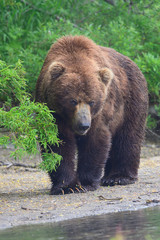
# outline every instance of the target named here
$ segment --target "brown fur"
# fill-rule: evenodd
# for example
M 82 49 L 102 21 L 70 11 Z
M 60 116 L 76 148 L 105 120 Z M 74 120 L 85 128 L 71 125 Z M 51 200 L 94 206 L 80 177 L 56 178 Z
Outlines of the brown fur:
M 147 115 L 148 99 L 147 86 L 143 75 L 136 65 L 131 60 L 112 49 L 103 47 L 97 45 L 91 40 L 83 36 L 68 36 L 60 39 L 54 44 L 51 47 L 46 58 L 37 82 L 36 91 L 36 101 L 42 102 L 46 102 L 49 108 L 56 111 L 55 115 L 59 130 L 59 137 L 63 140 L 64 144 L 58 148 L 51 145 L 54 151 L 62 155 L 63 159 L 60 166 L 55 173 L 54 170 L 50 175 L 53 185 L 51 193 L 56 194 L 71 192 L 70 188 L 76 191 L 81 191 L 80 186 L 82 185 L 83 189 L 92 190 L 96 189 L 99 185 L 102 177 L 103 170 L 105 170 L 102 181 L 103 185 L 126 184 L 134 182 L 137 178 L 137 174 L 139 163 L 141 143 L 144 135 L 145 120 Z M 75 171 L 74 164 L 74 160 L 76 149 L 78 149 L 78 162 L 77 171 Z M 79 186 L 78 190 L 76 186 Z

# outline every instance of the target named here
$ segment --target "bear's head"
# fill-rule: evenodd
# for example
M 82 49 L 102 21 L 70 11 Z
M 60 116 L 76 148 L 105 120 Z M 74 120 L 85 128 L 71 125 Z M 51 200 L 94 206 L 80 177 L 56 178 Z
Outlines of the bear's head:
M 74 132 L 80 135 L 84 135 L 87 133 L 91 126 L 92 119 L 96 117 L 102 109 L 107 97 L 110 85 L 113 78 L 113 73 L 109 68 L 95 69 L 96 68 L 85 70 L 80 68 L 76 72 L 75 68 L 67 68 L 63 63 L 59 62 L 54 62 L 50 64 L 50 65 L 46 74 L 47 81 L 43 87 L 45 99 L 49 108 L 56 111 L 56 114 L 60 115 L 66 122 L 66 124 L 69 124 Z

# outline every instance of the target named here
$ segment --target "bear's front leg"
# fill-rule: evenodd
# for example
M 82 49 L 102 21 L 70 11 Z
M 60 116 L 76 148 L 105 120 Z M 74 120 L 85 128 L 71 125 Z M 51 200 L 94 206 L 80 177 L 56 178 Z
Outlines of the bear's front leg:
M 91 129 L 87 135 L 83 136 L 77 137 L 78 152 L 78 168 L 77 170 L 79 179 L 82 186 L 86 191 L 92 191 L 96 190 L 99 186 L 101 181 L 102 175 L 104 172 L 105 165 L 107 160 L 110 148 L 111 142 L 111 135 L 108 129 L 106 128 L 97 129 L 99 128 L 95 129 Z
M 59 134 L 59 138 L 62 142 L 63 143 L 58 146 L 60 147 L 55 146 L 51 146 L 53 152 L 57 153 L 62 156 L 62 159 L 60 165 L 56 170 L 56 171 L 49 172 L 49 175 L 51 179 L 52 183 L 51 194 L 53 195 L 69 193 L 69 191 L 72 192 L 72 190 L 70 186 L 74 185 L 75 180 L 76 181 L 75 165 L 74 161 L 75 159 L 76 145 L 76 141 L 73 133 L 70 129 L 63 125 L 58 124 Z

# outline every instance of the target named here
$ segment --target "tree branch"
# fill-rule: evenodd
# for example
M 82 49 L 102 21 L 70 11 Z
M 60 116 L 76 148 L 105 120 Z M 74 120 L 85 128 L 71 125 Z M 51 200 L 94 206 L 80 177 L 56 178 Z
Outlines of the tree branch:
M 154 2 L 155 1 L 153 1 L 148 4 L 149 5 L 144 6 L 145 9 L 149 8 Z
M 31 9 L 28 9 L 30 10 L 33 9 L 38 11 L 47 14 L 47 15 L 53 15 L 53 13 L 46 11 L 36 7 L 36 6 L 33 5 L 34 5 L 24 0 L 21 0 L 21 2 L 29 6 L 29 7 L 31 7 Z M 27 11 L 29 11 L 27 10 Z
M 46 15 L 53 16 L 53 13 L 42 9 L 38 8 L 32 4 L 25 0 L 21 0 L 21 2 L 29 6 L 31 8 L 25 11 L 28 11 L 34 9 L 35 10 L 42 13 L 45 13 Z M 54 18 L 58 21 L 60 21 L 61 17 L 60 17 L 56 15 L 54 15 Z M 78 26 L 78 25 L 73 23 L 73 26 L 76 28 L 80 28 L 78 29 L 82 30 L 84 29 Z M 66 22 L 65 18 L 64 20 L 63 18 L 64 22 Z M 110 1 L 113 2 L 112 0 Z
M 115 4 L 114 0 L 103 0 L 109 4 L 112 4 L 110 5 L 115 6 Z

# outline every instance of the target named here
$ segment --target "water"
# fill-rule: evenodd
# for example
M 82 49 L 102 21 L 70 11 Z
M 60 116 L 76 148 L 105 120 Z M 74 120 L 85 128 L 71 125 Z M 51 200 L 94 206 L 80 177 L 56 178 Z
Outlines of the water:
M 46 224 L 25 226 L 17 227 L 0 231 L 0 240 L 83 240 L 122 240 L 160 240 L 160 205 L 159 207 L 151 208 L 137 211 L 129 212 L 124 212 L 109 214 L 104 215 L 71 220 L 58 223 L 54 223 Z

